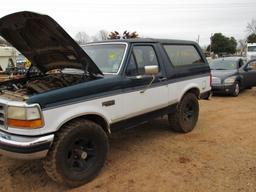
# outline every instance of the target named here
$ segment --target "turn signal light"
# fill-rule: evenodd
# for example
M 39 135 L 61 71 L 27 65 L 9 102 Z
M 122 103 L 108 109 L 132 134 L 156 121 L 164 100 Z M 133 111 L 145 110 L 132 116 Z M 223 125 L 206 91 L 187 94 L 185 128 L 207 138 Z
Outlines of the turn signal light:
M 41 119 L 31 120 L 21 120 L 13 119 L 9 119 L 7 120 L 8 126 L 18 128 L 31 128 L 31 129 L 35 128 L 39 128 L 43 126 L 43 121 Z

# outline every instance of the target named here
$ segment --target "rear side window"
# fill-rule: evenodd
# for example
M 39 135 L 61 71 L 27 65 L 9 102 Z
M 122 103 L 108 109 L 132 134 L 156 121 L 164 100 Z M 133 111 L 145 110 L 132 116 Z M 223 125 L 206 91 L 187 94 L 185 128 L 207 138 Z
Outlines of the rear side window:
M 204 62 L 196 49 L 193 45 L 164 45 L 164 48 L 168 56 L 172 63 L 175 67 L 183 66 L 197 64 L 204 64 Z

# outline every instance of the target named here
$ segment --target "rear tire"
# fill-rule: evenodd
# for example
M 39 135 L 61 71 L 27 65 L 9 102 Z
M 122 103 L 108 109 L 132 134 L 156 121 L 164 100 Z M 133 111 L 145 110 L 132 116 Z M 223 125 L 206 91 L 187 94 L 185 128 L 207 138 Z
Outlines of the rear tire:
M 102 128 L 97 124 L 91 121 L 83 119 L 79 119 L 74 121 L 70 122 L 63 126 L 61 130 L 56 134 L 53 144 L 47 156 L 43 162 L 45 170 L 49 176 L 55 181 L 59 183 L 65 184 L 70 187 L 76 187 L 86 183 L 96 177 L 103 166 L 105 162 L 107 156 L 108 148 L 108 139 L 106 134 Z
M 198 100 L 195 94 L 191 93 L 186 93 L 183 97 L 178 105 L 177 104 L 176 112 L 168 115 L 169 125 L 172 130 L 179 132 L 185 133 L 189 132 L 193 130 L 197 122 L 199 113 L 199 107 Z

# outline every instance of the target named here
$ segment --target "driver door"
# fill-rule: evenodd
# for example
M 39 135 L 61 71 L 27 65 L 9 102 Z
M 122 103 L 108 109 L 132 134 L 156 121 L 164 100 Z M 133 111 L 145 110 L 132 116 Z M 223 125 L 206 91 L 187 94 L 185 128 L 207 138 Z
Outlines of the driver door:
M 134 45 L 132 49 L 126 70 L 126 76 L 125 89 L 127 93 L 124 94 L 124 107 L 125 113 L 127 118 L 133 117 L 150 112 L 166 107 L 168 103 L 168 85 L 163 83 L 166 80 L 163 68 L 161 66 L 155 50 L 154 45 L 150 45 Z M 157 65 L 160 71 L 159 73 L 150 87 L 148 87 L 152 80 L 152 76 L 145 75 L 144 67 L 148 65 Z
M 251 87 L 256 86 L 256 60 L 252 60 L 251 62 L 250 60 L 244 68 L 243 74 L 244 80 L 244 84 L 245 82 L 246 87 Z

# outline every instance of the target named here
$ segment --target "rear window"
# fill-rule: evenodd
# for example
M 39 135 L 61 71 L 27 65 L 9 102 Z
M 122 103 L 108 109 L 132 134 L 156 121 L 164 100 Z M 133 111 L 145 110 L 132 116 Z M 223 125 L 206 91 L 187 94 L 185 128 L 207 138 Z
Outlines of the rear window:
M 164 48 L 167 54 L 173 65 L 177 67 L 182 66 L 197 64 L 204 64 L 204 62 L 196 49 L 193 45 L 164 45 Z

